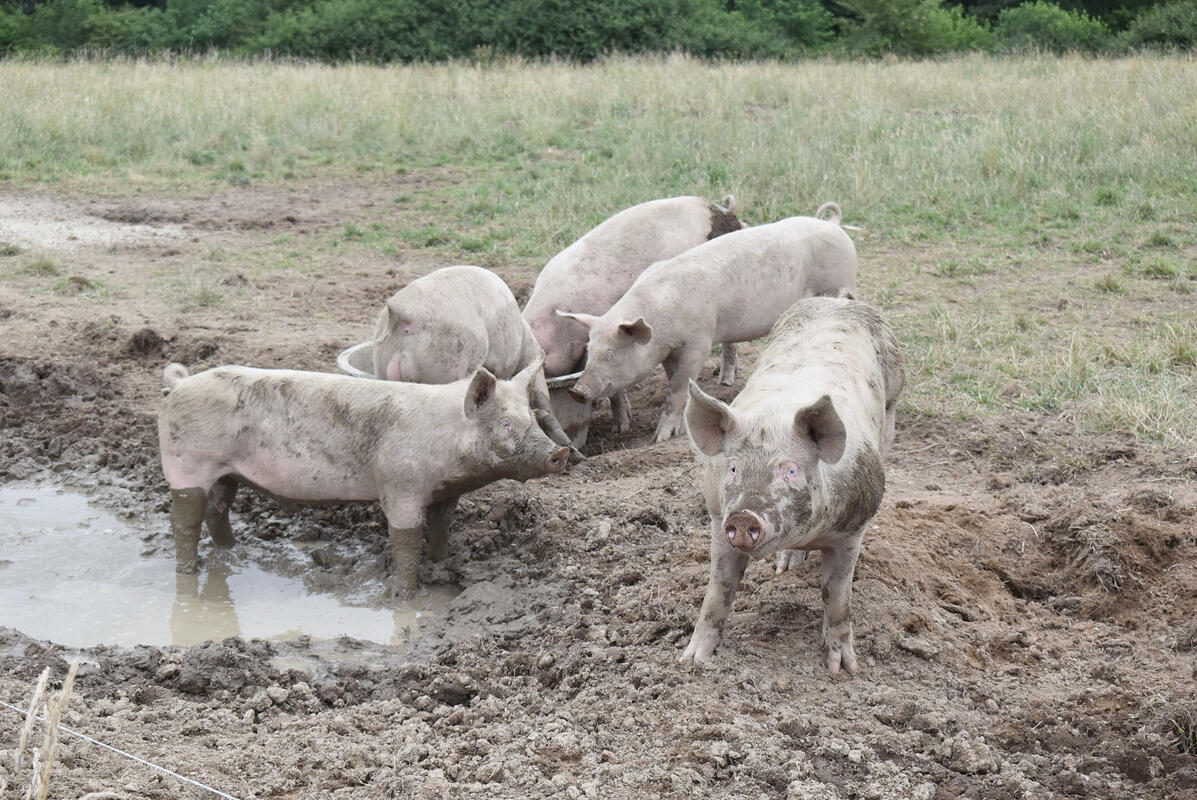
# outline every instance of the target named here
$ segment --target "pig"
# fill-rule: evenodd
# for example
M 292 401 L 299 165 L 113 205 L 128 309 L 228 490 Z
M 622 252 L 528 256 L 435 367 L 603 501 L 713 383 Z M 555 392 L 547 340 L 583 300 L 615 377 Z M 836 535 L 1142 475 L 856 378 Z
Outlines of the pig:
M 565 469 L 569 451 L 544 435 L 529 402 L 529 393 L 543 362 L 539 357 L 508 381 L 498 379 L 484 367 L 477 367 L 467 379 L 436 385 L 367 380 L 343 375 L 232 366 L 217 367 L 190 377 L 183 365 L 171 364 L 164 372 L 166 399 L 158 421 L 162 467 L 171 491 L 171 523 L 179 573 L 194 573 L 198 569 L 197 548 L 202 524 L 219 546 L 234 543 L 227 513 L 241 482 L 285 499 L 303 503 L 379 500 L 389 528 L 389 547 L 394 566 L 392 593 L 403 598 L 415 591 L 421 550 L 427 537 L 430 558 L 444 557 L 448 526 L 442 502 L 501 478 L 525 480 Z
M 744 226 L 734 213 L 736 199 L 728 194 L 720 205 L 692 195 L 649 201 L 621 211 L 592 230 L 551 259 L 541 271 L 523 312 L 546 356 L 545 373 L 550 378 L 580 370 L 588 338 L 586 327 L 554 313 L 559 307 L 593 315 L 602 315 L 618 300 L 647 266 L 672 257 L 698 245 Z M 581 420 L 565 430 L 584 443 L 589 417 L 589 402 L 573 401 L 585 405 L 568 411 L 559 407 L 562 414 Z M 630 422 L 626 398 L 612 397 L 617 430 L 624 430 Z M 724 365 L 728 375 L 734 371 L 735 347 L 725 353 Z M 559 406 L 568 406 L 570 401 L 562 398 Z
M 387 301 L 377 320 L 373 340 L 373 361 L 375 377 L 388 380 L 438 384 L 465 379 L 480 365 L 502 380 L 510 378 L 538 359 L 544 360 L 542 350 L 507 284 L 494 272 L 477 266 L 463 265 L 442 268 L 409 283 Z M 543 369 L 537 371 L 532 386 L 532 407 L 538 412 L 546 433 L 560 445 L 570 446 L 570 440 L 553 414 Z
M 659 363 L 664 367 L 668 381 L 668 399 L 652 440 L 661 443 L 680 433 L 688 381 L 697 377 L 714 343 L 724 343 L 725 365 L 728 344 L 764 336 L 782 312 L 799 299 L 812 296 L 834 296 L 855 289 L 856 259 L 854 244 L 838 223 L 802 216 L 732 232 L 647 268 L 607 312 L 600 316 L 565 310 L 557 312 L 589 328 L 588 358 L 584 372 L 570 392 L 580 403 L 611 395 L 649 377 Z M 734 374 L 720 376 L 728 384 Z
M 729 406 L 690 383 L 684 419 L 703 471 L 703 490 L 711 521 L 711 575 L 692 636 L 680 659 L 709 663 L 722 637 L 737 589 L 749 559 L 766 559 L 777 553 L 779 575 L 814 549 L 822 551 L 823 636 L 830 673 L 857 671 L 849 602 L 853 573 L 866 528 L 879 507 L 885 487 L 884 459 L 893 440 L 895 408 L 904 383 L 902 356 L 892 329 L 870 305 L 850 299 L 817 297 L 799 301 L 778 320 L 744 388 Z

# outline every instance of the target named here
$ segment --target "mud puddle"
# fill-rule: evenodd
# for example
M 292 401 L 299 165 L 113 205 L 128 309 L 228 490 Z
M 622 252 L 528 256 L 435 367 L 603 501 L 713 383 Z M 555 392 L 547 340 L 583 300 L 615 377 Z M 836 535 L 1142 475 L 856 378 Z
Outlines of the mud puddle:
M 32 636 L 79 648 L 100 645 L 187 645 L 234 636 L 281 640 L 304 636 L 322 640 L 345 636 L 383 644 L 401 644 L 415 637 L 432 616 L 444 610 L 457 592 L 452 587 L 432 586 L 409 602 L 379 609 L 350 606 L 342 597 L 308 591 L 300 578 L 278 575 L 230 555 L 209 557 L 199 575 L 177 575 L 171 551 L 156 544 L 155 536 L 91 504 L 85 496 L 50 486 L 0 487 L 0 625 L 11 626 Z

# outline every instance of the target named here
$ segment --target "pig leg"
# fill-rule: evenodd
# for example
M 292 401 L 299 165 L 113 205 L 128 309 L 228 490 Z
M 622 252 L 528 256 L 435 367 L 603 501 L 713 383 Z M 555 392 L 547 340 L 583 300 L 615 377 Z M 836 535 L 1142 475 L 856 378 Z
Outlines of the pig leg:
M 781 574 L 803 562 L 808 558 L 809 554 L 807 550 L 787 549 L 779 550 L 775 574 Z
M 895 434 L 895 417 L 896 407 L 892 407 L 886 410 L 885 419 L 885 425 L 884 438 L 882 448 L 882 456 L 885 457 L 888 453 L 892 445 Z
M 209 534 L 217 545 L 223 547 L 231 547 L 235 542 L 229 519 L 229 510 L 234 500 L 238 487 L 237 479 L 230 475 L 220 478 L 207 495 L 206 513 L 204 521 Z
M 688 382 L 697 377 L 710 350 L 710 341 L 694 346 L 688 346 L 675 350 L 662 362 L 669 384 L 666 406 L 653 438 L 654 443 L 665 442 L 684 430 L 683 411 L 688 391 Z
M 736 345 L 734 342 L 726 342 L 721 344 L 721 361 L 719 375 L 718 379 L 720 384 L 729 386 L 733 384 L 735 380 L 738 363 L 738 359 Z
M 430 560 L 440 561 L 448 556 L 448 539 L 449 527 L 453 514 L 459 499 L 455 497 L 428 506 L 425 510 L 427 550 Z
M 866 526 L 862 527 L 833 547 L 822 549 L 822 574 L 821 587 L 825 608 L 823 624 L 823 636 L 827 651 L 827 667 L 832 674 L 838 673 L 841 668 L 852 675 L 857 671 L 850 606 L 851 587 L 855 566 Z
M 391 595 L 404 600 L 411 596 L 418 586 L 418 569 L 425 536 L 425 530 L 422 507 L 408 498 L 389 501 L 383 498 L 383 510 L 388 522 L 389 546 L 393 564 L 393 578 Z
M 613 417 L 613 431 L 616 433 L 622 433 L 630 430 L 631 425 L 630 412 L 630 403 L 626 388 L 625 389 L 610 397 L 611 412 Z
M 731 612 L 735 595 L 749 559 L 747 555 L 736 550 L 728 545 L 720 524 L 721 516 L 715 515 L 712 526 L 711 566 L 709 580 L 701 609 L 688 645 L 680 658 L 681 661 L 692 660 L 697 663 L 711 663 L 714 651 L 721 642 L 724 627 Z
M 198 572 L 198 542 L 207 507 L 207 491 L 200 487 L 171 490 L 171 528 L 176 548 L 176 572 L 192 574 Z

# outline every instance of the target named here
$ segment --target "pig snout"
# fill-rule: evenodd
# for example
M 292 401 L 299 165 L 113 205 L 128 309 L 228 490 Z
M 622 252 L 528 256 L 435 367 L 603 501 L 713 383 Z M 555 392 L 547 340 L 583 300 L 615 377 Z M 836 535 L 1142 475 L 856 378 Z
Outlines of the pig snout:
M 554 451 L 547 460 L 545 469 L 550 473 L 559 473 L 565 470 L 569 460 L 570 450 L 565 446 Z
M 764 523 L 754 512 L 744 510 L 735 513 L 726 519 L 724 523 L 724 533 L 731 545 L 739 550 L 752 550 L 764 540 Z
M 582 403 L 589 403 L 591 399 L 589 391 L 579 384 L 575 384 L 574 386 L 569 388 L 568 391 L 569 395 L 577 402 Z

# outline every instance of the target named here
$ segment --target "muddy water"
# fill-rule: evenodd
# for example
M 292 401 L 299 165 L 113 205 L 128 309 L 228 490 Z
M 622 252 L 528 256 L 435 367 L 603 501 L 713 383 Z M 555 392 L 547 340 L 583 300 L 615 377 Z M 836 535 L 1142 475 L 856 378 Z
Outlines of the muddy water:
M 387 644 L 400 644 L 417 635 L 422 620 L 446 607 L 454 592 L 439 586 L 406 604 L 384 609 L 355 607 L 332 595 L 308 593 L 300 579 L 270 573 L 254 565 L 211 556 L 199 575 L 177 575 L 171 549 L 159 550 L 151 533 L 139 529 L 90 504 L 84 496 L 52 487 L 8 487 L 0 487 L 0 625 L 12 627 L 34 637 L 76 647 L 110 644 L 186 645 L 233 636 L 282 639 L 303 635 L 319 638 L 346 636 Z

